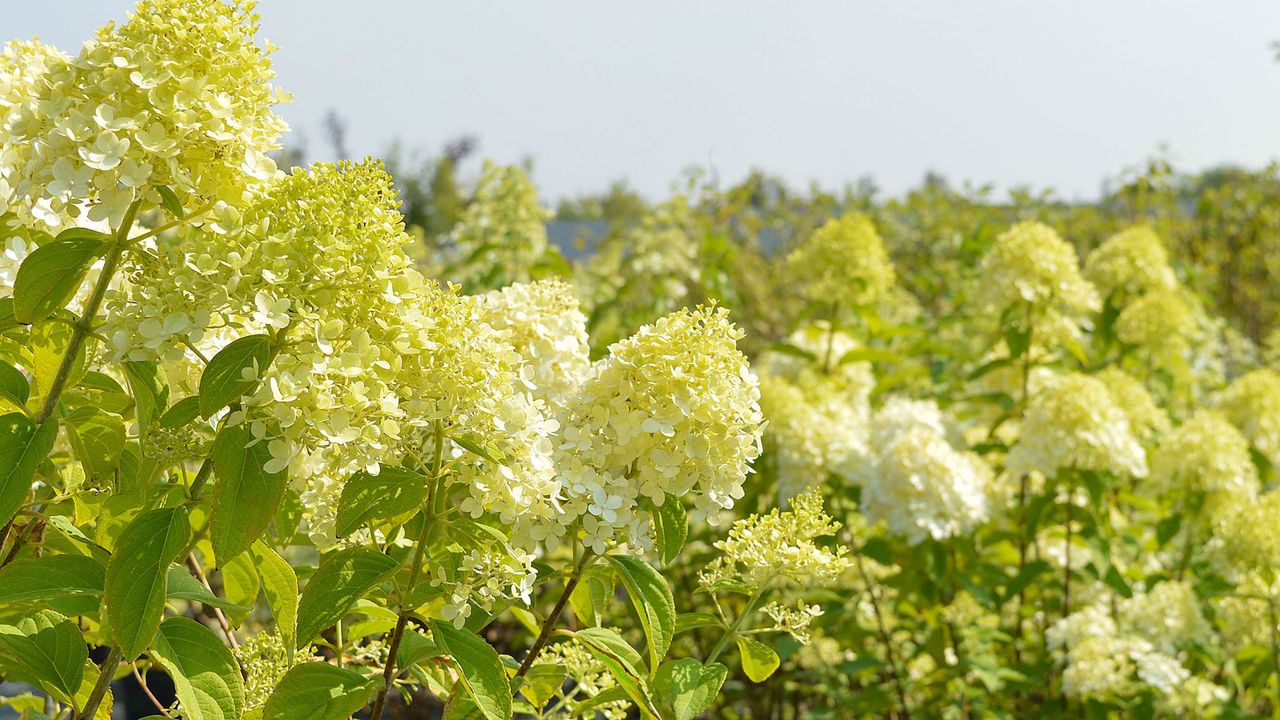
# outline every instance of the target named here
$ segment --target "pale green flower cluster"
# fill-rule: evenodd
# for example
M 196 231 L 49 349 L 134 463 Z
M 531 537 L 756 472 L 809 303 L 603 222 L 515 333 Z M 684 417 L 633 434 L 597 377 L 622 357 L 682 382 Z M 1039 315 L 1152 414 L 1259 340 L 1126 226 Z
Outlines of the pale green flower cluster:
M 1062 673 L 1063 691 L 1067 696 L 1080 700 L 1112 700 L 1131 696 L 1144 690 L 1153 691 L 1160 703 L 1197 713 L 1226 697 L 1225 689 L 1191 675 L 1178 656 L 1176 646 L 1205 636 L 1207 625 L 1190 589 L 1178 583 L 1165 583 L 1156 587 L 1151 594 L 1138 595 L 1121 609 L 1121 622 L 1117 623 L 1103 604 L 1087 606 L 1054 623 L 1046 634 L 1050 649 L 1060 652 L 1064 666 Z M 1161 633 L 1166 633 L 1153 642 L 1148 635 Z M 1169 613 L 1168 617 L 1160 617 L 1161 612 Z M 1138 624 L 1130 626 L 1130 618 Z
M 1210 410 L 1198 410 L 1186 421 L 1163 437 L 1153 457 L 1151 483 L 1160 492 L 1180 491 L 1214 494 L 1238 495 L 1249 498 L 1255 497 L 1259 488 L 1258 476 L 1249 454 L 1247 440 L 1220 413 Z
M 1237 378 L 1216 400 L 1216 405 L 1227 418 L 1240 429 L 1253 447 L 1274 465 L 1280 467 L 1280 372 L 1269 368 L 1262 368 Z
M 850 481 L 867 454 L 867 427 L 870 414 L 869 395 L 875 383 L 869 363 L 853 362 L 835 365 L 844 354 L 858 347 L 858 343 L 847 333 L 816 325 L 799 329 L 788 338 L 788 344 L 811 354 L 815 360 L 777 351 L 765 351 L 754 364 L 760 374 L 761 406 L 768 421 L 764 440 L 778 461 L 776 472 L 785 498 L 821 481 L 831 472 Z M 827 357 L 835 358 L 829 372 L 823 369 Z
M 233 651 L 245 680 L 244 692 L 246 713 L 250 713 L 263 707 L 282 676 L 292 667 L 300 663 L 318 661 L 310 647 L 290 652 L 280 634 L 268 632 L 261 632 L 239 643 Z
M 1154 290 L 1144 294 L 1126 305 L 1116 320 L 1116 335 L 1121 342 L 1138 347 L 1158 357 L 1180 357 L 1187 352 L 1189 342 L 1198 330 L 1199 320 L 1193 301 L 1184 290 L 1177 288 Z
M 1189 582 L 1177 580 L 1167 580 L 1155 584 L 1149 591 L 1136 593 L 1130 598 L 1121 601 L 1119 609 L 1121 624 L 1165 653 L 1174 654 L 1177 648 L 1193 642 L 1202 642 L 1210 639 L 1211 631 L 1193 587 Z
M 1032 221 L 1025 221 L 1015 225 L 997 237 L 980 266 L 979 302 L 984 307 L 999 312 L 1011 307 L 1027 303 L 1043 308 L 1049 318 L 1074 319 L 1100 308 L 1097 291 L 1081 274 L 1076 251 L 1056 231 L 1044 224 Z
M 941 414 L 935 402 L 890 398 L 871 420 L 870 458 L 860 475 L 862 512 L 871 522 L 884 522 L 893 533 L 903 536 L 912 545 L 928 539 L 941 540 L 969 533 L 989 517 L 988 496 L 993 477 L 992 471 L 977 455 L 956 449 L 948 439 Z
M 760 454 L 764 418 L 760 410 L 758 381 L 736 343 L 743 333 L 729 322 L 727 310 L 717 308 L 678 311 L 640 329 L 632 337 L 614 344 L 568 405 L 562 417 L 555 466 L 565 494 L 563 524 L 580 521 L 588 544 L 598 552 L 627 537 L 642 547 L 648 534 L 646 515 L 636 511 L 642 498 L 657 504 L 689 497 L 698 512 L 707 516 L 729 507 L 744 494 L 742 486 L 751 462 Z
M 695 239 L 692 216 L 687 197 L 678 195 L 643 215 L 640 222 L 614 238 L 607 238 L 587 263 L 588 286 L 584 289 L 593 306 L 608 302 L 628 301 L 649 304 L 660 314 L 672 311 L 685 302 L 700 279 L 699 246 Z
M 809 645 L 811 638 L 810 626 L 814 620 L 822 616 L 823 612 L 818 605 L 807 605 L 802 602 L 786 604 L 774 601 L 762 606 L 761 611 L 773 621 L 771 631 L 784 632 L 792 636 L 795 640 L 803 645 Z
M 1133 432 L 1140 438 L 1147 439 L 1168 431 L 1170 424 L 1168 414 L 1161 408 L 1147 388 L 1137 379 L 1124 370 L 1114 366 L 1109 366 L 1093 376 L 1105 385 L 1112 398 L 1126 416 Z
M 1030 398 L 1028 409 L 1021 425 L 1017 442 L 1009 452 L 1006 467 L 1014 476 L 1038 471 L 1051 478 L 1063 471 L 1077 470 L 1104 471 L 1144 478 L 1148 471 L 1145 450 L 1134 436 L 1126 414 L 1103 382 L 1093 377 L 1077 373 L 1056 376 Z
M 469 292 L 493 288 L 534 279 L 532 273 L 552 251 L 548 243 L 544 223 L 552 214 L 540 205 L 535 188 L 521 168 L 486 161 L 470 202 L 452 231 L 450 255 L 446 260 L 446 278 L 460 284 Z
M 12 191 L 13 164 L 25 150 L 18 147 L 11 147 L 12 127 L 15 122 L 21 122 L 22 114 L 34 112 L 41 86 L 50 66 L 66 62 L 68 58 L 55 48 L 34 39 L 30 41 L 9 41 L 0 52 L 0 212 L 8 211 Z M 12 260 L 7 256 L 13 250 L 12 239 L 7 243 L 5 265 Z M 12 285 L 10 276 L 5 286 Z
M 586 329 L 587 318 L 580 310 L 578 301 L 570 286 L 560 280 L 546 280 L 527 284 L 517 284 L 479 296 L 481 315 L 489 325 L 507 333 L 507 340 L 523 360 L 520 374 L 521 382 L 534 398 L 545 403 L 549 414 L 554 417 L 560 414 L 578 387 L 590 373 L 589 347 Z
M 1138 225 L 1114 234 L 1092 251 L 1086 260 L 1085 275 L 1104 296 L 1120 296 L 1124 299 L 1137 297 L 1149 292 L 1174 290 L 1178 283 L 1170 264 L 1168 254 L 1160 238 L 1153 229 L 1145 225 Z
M 28 84 L 35 97 L 16 105 L 16 116 L 8 119 L 4 163 L 8 169 L 9 203 L 28 219 L 53 227 L 109 221 L 115 227 L 135 198 L 160 205 L 156 186 L 168 186 L 189 210 L 219 200 L 236 204 L 247 187 L 272 177 L 278 171 L 267 153 L 277 149 L 285 124 L 272 108 L 286 98 L 270 87 L 274 76 L 267 50 L 254 43 L 258 20 L 252 0 L 143 0 L 123 25 L 106 24 L 75 58 L 49 60 L 42 80 Z
M 1280 523 L 1276 522 L 1280 515 L 1280 490 L 1272 489 L 1256 498 L 1246 494 L 1239 494 L 1214 509 L 1213 523 L 1215 536 L 1222 544 L 1222 555 L 1232 566 L 1243 569 L 1264 569 L 1273 571 L 1280 570 Z
M 434 564 L 431 578 L 434 585 L 446 587 L 441 616 L 459 628 L 463 627 L 475 606 L 492 613 L 496 604 L 505 599 L 516 599 L 528 605 L 537 577 L 537 571 L 531 566 L 535 556 L 530 553 L 469 549 L 464 552 L 443 554 Z
M 1280 578 L 1267 579 L 1262 572 L 1253 571 L 1244 574 L 1236 584 L 1235 593 L 1220 598 L 1214 603 L 1219 627 L 1226 647 L 1234 653 L 1249 647 L 1266 648 L 1270 646 L 1273 632 L 1280 632 L 1280 627 L 1271 611 L 1271 604 L 1280 603 Z
M 541 664 L 555 664 L 564 668 L 566 676 L 574 684 L 570 693 L 575 705 L 588 700 L 616 687 L 618 681 L 602 662 L 596 658 L 582 641 L 573 638 L 550 646 L 535 660 L 535 666 Z M 628 700 L 614 700 L 594 706 L 593 712 L 607 720 L 626 720 L 631 704 Z M 547 715 L 548 718 L 571 717 L 570 707 L 564 707 L 564 715 Z
M 805 586 L 822 586 L 834 584 L 850 565 L 843 548 L 834 551 L 814 542 L 817 538 L 834 534 L 841 526 L 824 512 L 822 493 L 815 486 L 792 498 L 791 507 L 785 511 L 774 509 L 764 515 L 754 515 L 734 523 L 726 539 L 714 543 L 721 553 L 699 573 L 700 582 L 706 587 L 713 587 L 719 582 L 731 579 L 741 580 L 753 588 L 762 589 L 775 580 L 789 581 Z
M 786 259 L 787 269 L 797 289 L 809 302 L 849 310 L 873 304 L 888 292 L 896 280 L 895 270 L 871 219 L 862 213 L 853 212 L 829 220 L 789 254 Z

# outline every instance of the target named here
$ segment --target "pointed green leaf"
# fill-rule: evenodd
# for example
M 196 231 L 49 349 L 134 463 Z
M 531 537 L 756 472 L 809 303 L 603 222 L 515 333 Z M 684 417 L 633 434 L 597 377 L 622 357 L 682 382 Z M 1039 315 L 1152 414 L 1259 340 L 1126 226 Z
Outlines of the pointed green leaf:
M 645 673 L 644 661 L 638 652 L 619 635 L 617 631 L 610 628 L 596 627 L 579 630 L 575 635 L 578 639 L 611 654 L 620 661 L 628 672 L 637 677 L 642 677 Z
M 240 669 L 233 655 L 213 632 L 196 621 L 183 617 L 171 617 L 163 622 L 149 654 L 172 678 L 184 720 L 240 720 L 244 707 L 244 687 Z
M 233 626 L 241 625 L 256 602 L 261 588 L 261 581 L 253 560 L 249 554 L 242 553 L 229 562 L 223 564 L 219 567 L 222 589 L 227 598 L 240 607 L 230 610 L 227 614 L 228 619 Z
M 654 524 L 657 551 L 660 565 L 667 566 L 678 556 L 684 545 L 688 530 L 687 514 L 679 499 L 674 497 L 669 497 L 660 505 L 652 506 L 651 516 Z
M 168 405 L 170 392 L 167 378 L 162 368 L 155 361 L 131 361 L 122 363 L 124 373 L 134 399 L 136 417 L 139 431 L 144 434 L 149 432 L 152 422 L 165 413 Z
M 68 436 L 76 455 L 85 470 L 86 480 L 112 477 L 119 464 L 126 437 L 125 427 L 121 417 L 96 407 L 85 406 L 77 408 L 64 417 Z
M 345 720 L 367 704 L 375 686 L 373 682 L 359 673 L 322 662 L 309 662 L 296 665 L 283 676 L 267 701 L 263 713 L 263 720 Z
M 656 670 L 669 648 L 674 636 L 676 617 L 674 598 L 666 580 L 644 561 L 632 556 L 611 555 L 607 558 L 613 565 L 636 611 L 647 638 L 651 671 Z
M 780 660 L 776 652 L 771 648 L 750 638 L 737 635 L 736 640 L 740 652 L 742 668 L 750 680 L 757 683 L 762 682 L 772 675 L 779 666 Z
M 0 417 L 0 527 L 12 519 L 25 501 L 30 491 L 37 465 L 46 458 L 53 447 L 57 432 L 57 423 L 51 419 L 38 427 L 23 413 L 10 413 Z
M 64 703 L 71 704 L 80 686 L 87 657 L 87 647 L 77 625 L 59 614 L 48 610 L 41 610 L 19 620 L 16 625 L 0 625 L 0 659 Z
M 201 414 L 207 418 L 230 404 L 238 402 L 242 396 L 251 391 L 258 381 L 259 375 L 270 363 L 270 341 L 268 335 L 252 335 L 239 338 L 226 346 L 213 357 L 205 368 L 200 379 L 198 396 Z
M 375 551 L 363 548 L 347 548 L 326 555 L 302 592 L 298 608 L 298 628 L 297 641 L 300 646 L 310 642 L 323 630 L 340 620 L 359 598 L 392 575 L 400 564 L 393 559 Z
M 296 648 L 296 638 L 298 603 L 298 583 L 296 575 L 291 566 L 273 550 L 260 540 L 251 547 L 250 554 L 261 579 L 264 593 L 274 615 L 276 626 L 290 652 Z
M 15 317 L 20 323 L 30 324 L 47 317 L 57 310 L 64 308 L 78 290 L 89 268 L 109 247 L 104 237 L 68 237 L 37 247 L 21 264 L 14 280 L 13 292 Z
M 432 620 L 432 628 L 437 644 L 454 659 L 460 670 L 464 683 L 477 707 L 488 720 L 509 720 L 513 713 L 511 690 L 503 665 L 496 651 L 485 641 L 473 633 L 455 628 L 450 624 Z
M 355 473 L 344 485 L 338 506 L 336 524 L 336 532 L 339 537 L 345 537 L 363 524 L 371 520 L 394 517 L 411 511 L 421 504 L 427 493 L 429 479 L 418 473 L 399 467 L 383 466 L 376 476 L 363 471 Z
M 224 610 L 247 612 L 250 608 L 217 596 L 207 588 L 181 564 L 175 562 L 169 566 L 166 577 L 166 598 L 196 602 Z
M 161 205 L 175 220 L 180 220 L 186 218 L 180 201 L 172 189 L 166 186 L 154 186 L 161 198 Z
M 217 433 L 212 452 L 216 481 L 212 487 L 213 501 L 210 524 L 213 547 L 219 563 L 225 564 L 246 550 L 267 530 L 282 499 L 288 483 L 287 470 L 269 473 L 263 469 L 271 456 L 266 442 L 255 441 L 249 423 L 224 427 Z
M 30 393 L 30 385 L 26 376 L 14 366 L 7 362 L 0 362 L 0 395 L 9 401 L 16 409 L 21 410 L 28 400 Z
M 180 508 L 162 508 L 141 513 L 126 526 L 116 542 L 105 576 L 104 601 L 112 638 L 128 659 L 136 658 L 152 643 L 161 622 L 166 594 L 169 567 L 188 544 L 191 531 L 186 512 Z
M 37 557 L 26 557 L 17 559 L 0 569 L 0 607 L 13 604 L 35 602 L 69 595 L 82 596 L 98 595 L 102 593 L 105 579 L 105 567 L 97 560 L 91 557 L 76 555 L 48 555 Z
M 672 708 L 675 720 L 693 720 L 711 705 L 727 678 L 727 667 L 716 662 L 706 666 L 689 657 L 663 663 L 655 675 L 654 684 L 655 695 L 665 704 Z

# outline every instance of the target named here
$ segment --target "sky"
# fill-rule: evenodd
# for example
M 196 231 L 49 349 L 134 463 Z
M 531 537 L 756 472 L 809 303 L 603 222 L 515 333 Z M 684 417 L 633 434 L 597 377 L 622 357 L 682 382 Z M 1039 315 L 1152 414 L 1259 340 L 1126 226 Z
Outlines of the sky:
M 481 154 L 506 163 L 533 157 L 535 180 L 547 201 L 602 189 L 622 177 L 651 198 L 666 193 L 684 168 L 697 164 L 731 183 L 758 167 L 796 184 L 836 187 L 869 175 L 888 194 L 900 194 L 933 169 L 953 181 L 1052 187 L 1065 199 L 1095 198 L 1103 183 L 1165 148 L 1178 167 L 1192 171 L 1227 162 L 1256 168 L 1280 156 L 1280 68 L 1270 44 L 1280 38 L 1280 4 L 1273 0 L 809 0 L 798 2 L 767 0 L 360 0 L 261 0 L 262 36 L 277 44 L 278 84 L 296 97 L 281 110 L 314 159 L 331 159 L 322 121 L 331 108 L 346 120 L 351 154 L 382 154 L 395 140 L 432 154 L 463 133 L 479 137 Z M 125 0 L 0 0 L 0 37 L 38 37 L 72 53 L 107 19 L 123 19 L 132 2 Z

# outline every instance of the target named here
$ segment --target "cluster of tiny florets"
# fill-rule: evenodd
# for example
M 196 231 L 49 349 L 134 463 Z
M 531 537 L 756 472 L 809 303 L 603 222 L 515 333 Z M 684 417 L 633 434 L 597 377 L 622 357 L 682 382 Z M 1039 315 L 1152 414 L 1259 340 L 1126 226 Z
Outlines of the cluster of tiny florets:
M 872 220 L 864 214 L 854 212 L 829 220 L 786 257 L 787 268 L 798 288 L 809 302 L 849 310 L 874 303 L 892 288 L 896 278 L 895 270 Z
M 1128 418 L 1104 383 L 1096 378 L 1077 373 L 1069 373 L 1054 378 L 1032 396 L 1016 442 L 1008 456 L 1007 467 L 1014 475 L 1039 471 L 1049 478 L 1068 470 L 1106 471 L 1145 478 L 1148 471 L 1145 451 L 1134 436 Z

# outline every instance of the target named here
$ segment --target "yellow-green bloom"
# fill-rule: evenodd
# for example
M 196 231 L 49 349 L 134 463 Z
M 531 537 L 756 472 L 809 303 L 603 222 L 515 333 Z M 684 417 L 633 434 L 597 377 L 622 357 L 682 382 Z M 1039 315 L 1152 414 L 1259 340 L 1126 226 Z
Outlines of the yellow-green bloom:
M 1041 223 L 1026 221 L 1017 224 L 997 237 L 994 244 L 982 261 L 979 270 L 979 300 L 984 307 L 999 312 L 1013 306 L 1030 303 L 1073 318 L 1098 309 L 1100 305 L 1096 289 L 1081 275 L 1076 251 L 1055 230 Z
M 1152 482 L 1162 491 L 1178 490 L 1209 493 L 1226 493 L 1252 497 L 1257 494 L 1259 484 L 1256 469 L 1250 458 L 1247 440 L 1220 413 L 1210 410 L 1199 410 L 1188 420 L 1161 439 L 1159 446 L 1153 457 Z
M 854 212 L 828 221 L 786 257 L 787 270 L 795 281 L 795 289 L 812 303 L 849 310 L 874 303 L 888 292 L 895 281 L 896 273 L 873 222 L 866 215 Z
M 1139 225 L 1122 231 L 1110 237 L 1090 253 L 1086 261 L 1085 275 L 1105 297 L 1119 293 L 1128 298 L 1133 298 L 1149 292 L 1173 290 L 1176 286 L 1177 280 L 1169 263 L 1168 254 L 1159 236 L 1149 226 Z
M 1078 373 L 1069 373 L 1046 381 L 1043 387 L 1031 397 L 1028 409 L 1020 428 L 1018 440 L 1009 453 L 1006 467 L 1015 475 L 1039 471 L 1049 478 L 1065 470 L 1092 470 L 1146 477 L 1147 469 L 1145 451 L 1134 436 L 1128 418 L 1101 380 Z
M 538 277 L 535 272 L 553 250 L 548 244 L 544 223 L 552 214 L 539 204 L 535 188 L 519 166 L 503 166 L 486 160 L 472 199 L 454 228 L 451 237 L 450 257 L 446 258 L 446 278 L 460 284 L 469 292 L 501 287 L 511 283 L 528 282 Z
M 1234 381 L 1216 400 L 1216 405 L 1233 424 L 1241 430 L 1252 445 L 1275 466 L 1280 467 L 1280 372 L 1267 368 L 1262 368 L 1242 376 Z
M 123 25 L 107 24 L 74 58 L 51 61 L 33 97 L 8 123 L 8 148 L 4 163 L 10 170 L 11 203 L 26 216 L 54 227 L 72 224 L 117 223 L 135 198 L 159 205 L 158 185 L 170 188 L 189 212 L 215 201 L 238 203 L 245 190 L 278 172 L 268 154 L 279 147 L 279 137 L 286 127 L 273 108 L 285 98 L 269 84 L 274 76 L 267 50 L 253 41 L 259 25 L 252 0 L 141 0 Z

